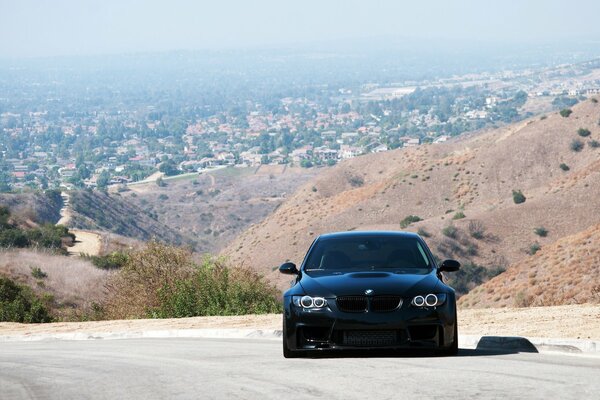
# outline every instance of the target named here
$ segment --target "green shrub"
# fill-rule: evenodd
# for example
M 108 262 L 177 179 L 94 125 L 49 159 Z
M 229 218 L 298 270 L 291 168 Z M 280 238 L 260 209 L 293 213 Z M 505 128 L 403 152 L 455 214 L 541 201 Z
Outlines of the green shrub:
M 584 143 L 577 139 L 573 139 L 570 144 L 570 149 L 575 152 L 579 152 L 583 149 L 584 145 Z
M 0 277 L 0 322 L 40 323 L 45 322 L 51 322 L 52 319 L 49 314 L 47 309 L 40 300 L 34 294 L 30 288 L 26 286 L 20 285 L 7 278 Z
M 598 100 L 596 98 L 592 98 L 591 101 L 593 103 L 598 103 Z
M 583 128 L 579 128 L 577 132 L 579 136 L 583 137 L 587 137 L 591 135 L 591 131 L 587 129 Z
M 466 217 L 466 215 L 461 211 L 455 213 L 452 219 L 455 220 L 462 219 Z
M 534 233 L 539 236 L 542 237 L 546 237 L 548 234 L 548 230 L 542 226 L 541 227 L 537 227 L 534 229 Z
M 37 279 L 43 279 L 47 277 L 47 274 L 38 267 L 32 267 L 31 270 L 31 276 Z
M 165 194 L 160 194 L 158 197 L 159 200 L 164 201 L 169 199 L 169 196 Z
M 566 109 L 562 109 L 560 112 L 560 115 L 565 118 L 567 118 L 572 114 L 572 110 L 567 108 Z
M 531 244 L 527 252 L 529 255 L 533 255 L 537 253 L 541 248 L 541 246 L 538 242 Z
M 567 164 L 563 163 L 561 163 L 559 167 L 561 168 L 561 170 L 565 171 L 569 171 L 570 169 L 570 168 Z
M 414 215 L 409 215 L 403 219 L 400 223 L 400 227 L 404 229 L 413 223 L 418 222 L 423 220 L 418 216 Z
M 596 148 L 600 147 L 600 142 L 599 142 L 596 140 L 592 140 L 588 142 L 588 145 L 592 148 Z
M 84 255 L 84 257 L 88 259 L 98 268 L 106 270 L 119 269 L 123 267 L 127 262 L 129 258 L 127 254 L 120 252 L 116 251 L 107 255 L 99 256 L 90 256 Z
M 522 192 L 521 190 L 513 190 L 512 192 L 513 200 L 515 204 L 520 204 L 525 202 L 526 201 L 526 197 L 525 196 Z
M 450 238 L 455 238 L 458 236 L 458 232 L 457 228 L 452 225 L 450 225 L 442 229 L 442 234 Z

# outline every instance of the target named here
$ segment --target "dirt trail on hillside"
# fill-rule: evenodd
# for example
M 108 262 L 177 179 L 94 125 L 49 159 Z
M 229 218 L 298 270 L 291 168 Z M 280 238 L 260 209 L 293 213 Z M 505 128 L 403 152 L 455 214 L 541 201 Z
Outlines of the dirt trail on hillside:
M 63 205 L 61 209 L 60 210 L 60 215 L 61 217 L 56 224 L 56 225 L 60 225 L 67 226 L 71 219 L 70 200 L 70 196 L 69 194 L 65 192 L 61 192 L 61 196 L 63 201 Z
M 587 339 L 600 340 L 600 305 L 570 305 L 552 307 L 485 309 L 475 309 L 459 310 L 459 334 L 514 336 Z M 199 317 L 175 319 L 129 320 L 35 324 L 0 323 L 0 335 L 27 335 L 31 334 L 79 332 L 83 333 L 106 332 L 135 332 L 155 330 L 214 328 L 245 328 L 271 330 L 281 329 L 282 317 L 279 313 L 268 315 L 254 315 L 219 317 Z
M 92 255 L 99 255 L 101 248 L 101 235 L 97 233 L 88 231 L 74 229 L 70 229 L 71 233 L 75 234 L 76 238 L 73 246 L 67 248 L 68 254 L 79 255 L 83 254 Z

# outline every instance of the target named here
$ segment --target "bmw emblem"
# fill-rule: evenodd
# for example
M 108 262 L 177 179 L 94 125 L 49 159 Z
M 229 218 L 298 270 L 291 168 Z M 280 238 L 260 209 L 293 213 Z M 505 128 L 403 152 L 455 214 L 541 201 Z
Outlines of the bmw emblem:
M 365 291 L 365 295 L 370 295 L 374 292 L 373 291 L 372 289 L 368 289 L 366 290 Z

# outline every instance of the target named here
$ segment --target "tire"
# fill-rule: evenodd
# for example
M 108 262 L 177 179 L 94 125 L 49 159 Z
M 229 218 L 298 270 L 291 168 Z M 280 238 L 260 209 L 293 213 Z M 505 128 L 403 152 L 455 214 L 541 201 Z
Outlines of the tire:
M 437 353 L 441 356 L 456 356 L 458 353 L 458 328 L 457 330 L 458 322 L 455 314 L 454 338 L 453 341 L 450 347 L 445 349 L 438 350 Z
M 284 358 L 297 358 L 301 357 L 305 354 L 304 353 L 300 351 L 294 351 L 290 349 L 289 348 L 287 343 L 286 334 L 286 326 L 285 317 L 284 315 L 283 322 L 283 336 L 282 340 L 283 344 L 283 354 Z

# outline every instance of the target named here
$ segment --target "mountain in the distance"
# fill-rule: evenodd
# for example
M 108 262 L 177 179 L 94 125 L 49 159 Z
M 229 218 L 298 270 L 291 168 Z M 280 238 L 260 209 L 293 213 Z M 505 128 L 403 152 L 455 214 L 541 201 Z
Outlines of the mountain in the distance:
M 558 112 L 487 132 L 469 135 L 447 142 L 368 155 L 345 161 L 325 171 L 301 188 L 264 221 L 254 225 L 230 244 L 224 252 L 232 261 L 250 266 L 269 276 L 284 289 L 290 280 L 276 273 L 276 266 L 287 259 L 300 264 L 307 249 L 316 236 L 325 232 L 363 229 L 402 230 L 420 231 L 439 258 L 458 258 L 466 267 L 458 276 L 459 290 L 463 293 L 538 250 L 568 235 L 572 235 L 600 222 L 600 147 L 600 105 L 594 98 L 575 106 L 570 116 L 564 118 Z

